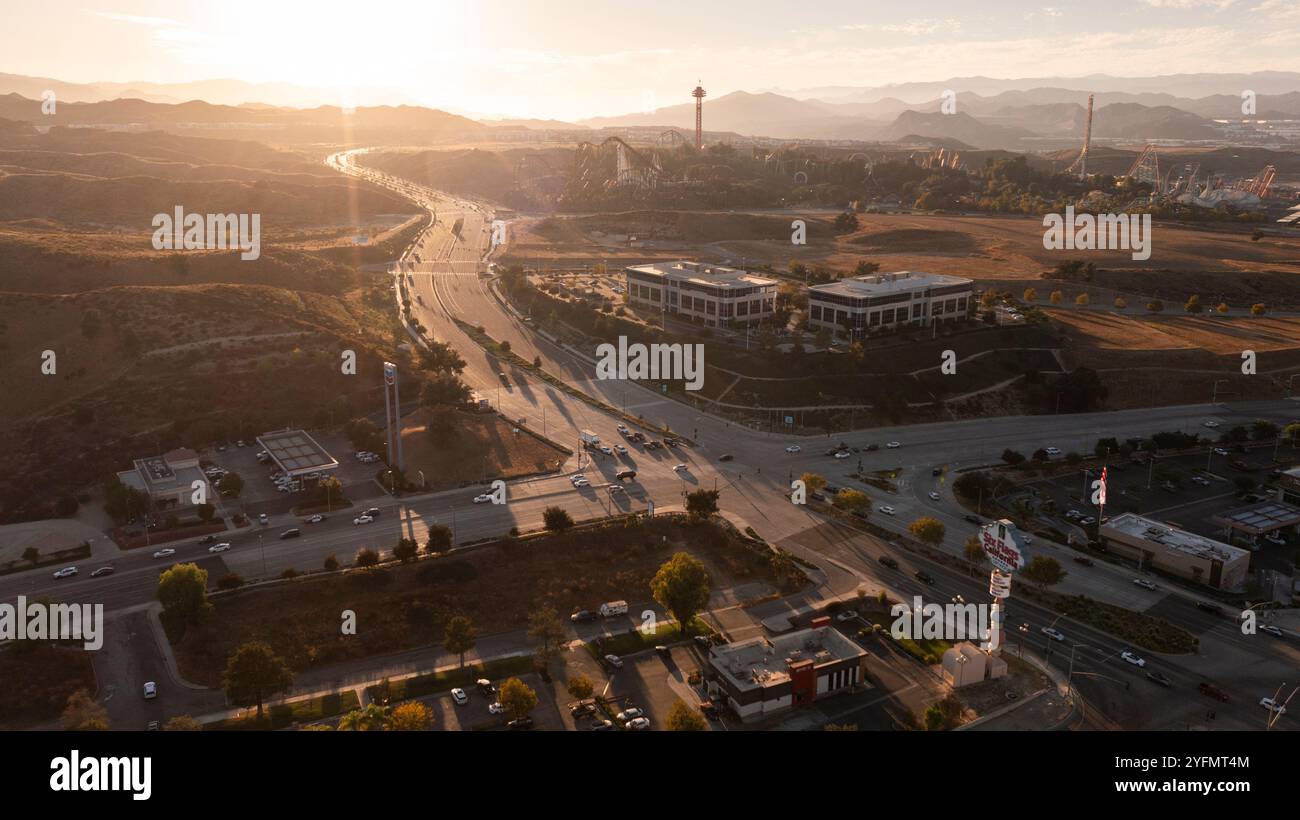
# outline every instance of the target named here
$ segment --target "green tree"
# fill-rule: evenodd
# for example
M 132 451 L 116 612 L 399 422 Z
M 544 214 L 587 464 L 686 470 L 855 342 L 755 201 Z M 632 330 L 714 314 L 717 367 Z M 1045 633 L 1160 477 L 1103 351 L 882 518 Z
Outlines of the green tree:
M 964 555 L 970 566 L 972 573 L 977 566 L 982 562 L 985 556 L 980 539 L 976 536 L 972 535 L 965 540 L 963 548 Z
M 363 709 L 354 709 L 343 716 L 338 725 L 338 731 L 368 731 L 377 730 L 387 725 L 391 708 L 372 702 Z
M 1257 303 L 1251 306 L 1251 315 L 1256 317 L 1264 315 L 1266 311 L 1266 307 L 1264 303 Z
M 1038 295 L 1036 288 L 1030 287 L 1024 290 L 1023 295 L 1023 301 L 1031 303 L 1037 301 Z
M 543 512 L 543 520 L 545 529 L 556 534 L 562 534 L 574 525 L 574 521 L 568 512 L 563 508 L 556 506 L 549 506 Z
M 567 637 L 563 624 L 554 608 L 548 605 L 531 613 L 529 619 L 528 637 L 536 646 L 534 657 L 539 667 L 544 669 L 550 665 L 553 660 L 559 656 Z
M 1036 585 L 1041 589 L 1058 584 L 1067 574 L 1055 558 L 1039 555 L 1033 557 L 1027 565 L 1022 569 L 1021 574 L 1025 579 Z
M 818 474 L 812 473 L 804 473 L 800 478 L 804 483 L 809 494 L 820 492 L 828 484 L 827 479 Z
M 108 731 L 110 724 L 106 708 L 94 700 L 86 689 L 79 689 L 71 694 L 61 715 L 61 722 L 65 729 L 71 731 Z
M 688 493 L 686 501 L 686 510 L 690 518 L 695 521 L 703 521 L 718 512 L 718 501 L 720 493 L 716 490 L 699 489 Z
M 512 677 L 501 684 L 498 699 L 507 713 L 514 719 L 521 719 L 527 716 L 536 706 L 538 702 L 537 696 L 533 689 L 516 677 Z
M 710 578 L 702 562 L 686 552 L 677 552 L 659 568 L 650 585 L 653 598 L 677 620 L 681 631 L 684 635 L 692 619 L 707 607 L 711 586 Z
M 1002 452 L 1001 459 L 1010 466 L 1015 466 L 1025 461 L 1024 455 L 1017 451 L 1007 448 Z
M 1160 300 L 1153 300 L 1147 303 L 1146 308 L 1149 312 L 1156 313 L 1161 313 L 1164 309 L 1164 303 Z
M 218 490 L 223 495 L 231 497 L 237 497 L 242 493 L 245 483 L 241 476 L 235 472 L 229 472 L 221 478 L 218 484 Z
M 209 572 L 192 563 L 174 565 L 161 574 L 157 586 L 157 596 L 164 609 L 164 616 L 179 623 L 194 624 L 201 623 L 207 616 L 211 609 L 206 593 Z
M 433 524 L 429 526 L 425 548 L 428 553 L 440 553 L 448 551 L 452 545 L 452 532 L 450 528 L 445 525 L 439 524 Z
M 681 699 L 677 699 L 671 708 L 664 722 L 666 728 L 670 731 L 705 731 L 709 728 L 707 721 L 698 709 L 692 708 Z
M 292 683 L 292 673 L 283 659 L 274 654 L 270 646 L 264 642 L 254 641 L 242 645 L 230 656 L 223 678 L 223 688 L 231 702 L 244 707 L 256 705 L 258 718 L 263 717 L 263 705 L 266 698 L 288 690 Z
M 925 516 L 914 520 L 909 527 L 909 531 L 921 541 L 936 546 L 942 543 L 946 531 L 945 524 L 932 517 Z
M 393 555 L 405 564 L 415 560 L 418 553 L 418 544 L 414 539 L 408 538 L 400 538 L 398 542 L 393 549 Z
M 1204 308 L 1201 303 L 1199 295 L 1194 294 L 1189 297 L 1184 306 L 1185 312 L 1197 314 L 1203 312 Z
M 458 615 L 451 618 L 447 623 L 444 636 L 444 647 L 447 651 L 458 655 L 460 668 L 464 669 L 465 654 L 476 646 L 476 631 L 471 620 L 467 617 Z
M 211 504 L 205 503 L 197 506 L 196 511 L 199 519 L 204 522 L 210 522 L 215 516 L 215 507 Z
M 30 563 L 34 566 L 37 564 L 40 558 L 40 552 L 38 548 L 33 546 L 28 546 L 23 552 L 21 557 Z
M 1076 295 L 1075 302 L 1077 306 L 1088 306 L 1090 303 L 1090 297 L 1087 292 L 1083 292 Z
M 356 553 L 354 561 L 355 566 L 361 568 L 367 568 L 376 566 L 379 561 L 379 554 L 375 551 L 367 548 L 363 548 Z
M 1063 301 L 1064 295 L 1062 291 L 1058 290 L 1055 290 L 1050 293 L 1049 298 L 1050 304 L 1057 305 Z
M 835 496 L 832 503 L 837 508 L 851 512 L 866 512 L 870 510 L 872 500 L 865 493 L 854 489 L 844 489 Z
M 331 572 L 337 571 L 340 567 L 340 563 L 334 553 L 330 553 L 324 560 L 323 567 L 326 571 Z

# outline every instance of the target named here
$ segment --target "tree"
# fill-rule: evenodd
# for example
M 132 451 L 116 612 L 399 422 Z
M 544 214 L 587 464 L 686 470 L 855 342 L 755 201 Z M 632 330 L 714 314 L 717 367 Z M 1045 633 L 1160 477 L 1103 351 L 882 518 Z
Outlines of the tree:
M 1146 308 L 1149 312 L 1155 313 L 1159 313 L 1163 311 L 1164 305 L 1161 300 L 1153 300 L 1147 303 Z
M 1023 301 L 1031 303 L 1037 301 L 1038 295 L 1036 288 L 1030 287 L 1024 290 L 1022 297 Z
M 355 566 L 361 568 L 369 568 L 377 565 L 379 561 L 379 554 L 373 550 L 367 548 L 363 548 L 357 552 L 354 561 Z
M 206 523 L 211 521 L 215 515 L 215 507 L 211 504 L 205 503 L 197 506 L 196 511 L 200 520 Z
M 1041 589 L 1058 584 L 1067 574 L 1055 558 L 1039 555 L 1033 557 L 1027 565 L 1022 569 L 1021 574 L 1025 579 L 1035 584 Z
M 65 729 L 71 731 L 107 731 L 110 727 L 106 708 L 94 700 L 86 689 L 79 689 L 71 694 L 61 715 L 61 722 Z
M 718 507 L 719 491 L 700 489 L 688 493 L 686 501 L 686 509 L 690 518 L 695 521 L 702 521 L 717 513 Z
M 337 571 L 340 567 L 340 563 L 334 553 L 330 553 L 324 560 L 323 567 L 326 571 L 331 572 Z
M 40 552 L 38 548 L 33 546 L 28 546 L 23 552 L 21 557 L 25 560 L 29 562 L 34 566 L 38 563 L 40 556 Z
M 1075 302 L 1077 306 L 1088 306 L 1090 302 L 1090 298 L 1088 292 L 1083 292 L 1076 295 Z
M 528 638 L 536 643 L 535 658 L 541 668 L 546 668 L 560 653 L 566 639 L 564 626 L 554 608 L 547 606 L 531 613 L 529 619 Z
M 562 534 L 574 525 L 574 521 L 568 512 L 563 508 L 556 506 L 550 506 L 545 509 L 543 513 L 543 520 L 545 529 L 556 534 Z
M 924 721 L 926 731 L 947 731 L 953 729 L 961 722 L 962 706 L 959 700 L 954 696 L 949 694 L 942 700 L 931 705 L 925 712 Z
M 1024 455 L 1017 451 L 1007 448 L 1002 452 L 1001 459 L 1009 465 L 1014 466 L 1026 461 Z
M 872 500 L 863 492 L 853 489 L 844 489 L 835 496 L 832 503 L 837 508 L 851 512 L 869 512 Z
M 590 678 L 584 675 L 577 675 L 569 680 L 566 687 L 569 694 L 574 698 L 578 700 L 583 700 L 591 697 L 594 691 L 594 685 Z
M 1264 303 L 1257 303 L 1251 306 L 1251 315 L 1256 317 L 1264 315 L 1266 311 L 1266 307 Z
M 1031 456 L 1031 460 L 1040 464 L 1049 460 L 1049 455 L 1045 448 L 1039 448 L 1034 451 Z
M 921 541 L 936 546 L 942 543 L 946 530 L 945 524 L 932 517 L 925 516 L 917 519 L 909 526 L 909 531 Z
M 274 654 L 270 646 L 263 642 L 255 641 L 241 645 L 230 657 L 223 678 L 223 686 L 229 699 L 238 705 L 245 707 L 256 705 L 258 718 L 263 717 L 263 703 L 267 697 L 288 690 L 292 683 L 292 672 L 282 658 Z
M 966 539 L 963 548 L 964 555 L 966 559 L 970 564 L 972 570 L 981 563 L 984 558 L 984 551 L 981 543 L 978 537 L 972 535 Z
M 834 226 L 836 233 L 849 233 L 857 230 L 859 224 L 857 216 L 851 211 L 845 211 L 836 216 L 834 222 Z
M 804 473 L 800 478 L 804 483 L 806 488 L 809 493 L 814 493 L 819 492 L 828 484 L 827 479 L 818 474 L 812 473 Z
M 1203 312 L 1204 308 L 1200 301 L 1199 295 L 1193 293 L 1185 303 L 1184 308 L 1187 313 L 1191 313 L 1198 314 Z
M 229 472 L 221 478 L 218 484 L 218 489 L 221 494 L 232 497 L 238 497 L 241 493 L 246 483 L 239 474 L 234 472 Z
M 1050 293 L 1049 298 L 1050 304 L 1057 305 L 1063 301 L 1064 295 L 1062 291 L 1058 290 L 1055 290 Z
M 244 584 L 244 580 L 239 573 L 232 572 L 228 572 L 219 579 L 217 583 L 218 590 L 227 590 L 236 589 L 240 587 Z
M 659 568 L 650 585 L 653 598 L 675 617 L 684 636 L 692 619 L 707 607 L 711 586 L 710 578 L 702 562 L 686 552 L 677 552 Z
M 408 538 L 400 538 L 398 542 L 393 549 L 393 555 L 405 564 L 416 559 L 418 552 L 418 544 L 414 539 Z
M 444 636 L 444 646 L 446 650 L 459 656 L 459 665 L 463 670 L 465 654 L 474 648 L 476 641 L 476 631 L 471 620 L 464 616 L 454 616 L 447 623 Z
M 433 725 L 433 715 L 429 707 L 418 701 L 409 701 L 394 708 L 387 719 L 385 728 L 390 731 L 428 731 Z
M 363 709 L 355 709 L 349 712 L 341 718 L 338 727 L 338 731 L 369 731 L 378 729 L 387 725 L 390 712 L 389 707 L 373 702 Z
M 709 728 L 707 721 L 699 710 L 691 707 L 678 698 L 671 708 L 664 722 L 666 728 L 670 731 L 705 731 Z
M 517 720 L 526 717 L 536 706 L 538 702 L 537 696 L 533 689 L 516 677 L 512 677 L 502 683 L 499 690 L 498 699 L 504 709 L 512 718 Z
M 1116 297 L 1113 304 L 1116 309 L 1123 310 L 1127 308 L 1127 304 L 1126 300 L 1121 297 Z
M 452 545 L 452 531 L 446 525 L 438 524 L 433 524 L 429 526 L 425 548 L 430 554 L 444 552 L 450 549 Z
M 1221 314 L 1227 314 L 1230 309 L 1226 302 L 1222 302 L 1216 307 L 1216 311 Z
M 163 731 L 202 731 L 202 725 L 198 720 L 188 715 L 176 715 L 169 719 L 163 726 Z
M 193 563 L 174 565 L 162 573 L 157 584 L 157 596 L 164 609 L 164 616 L 180 623 L 193 624 L 201 623 L 209 613 L 211 608 L 206 596 L 208 573 Z

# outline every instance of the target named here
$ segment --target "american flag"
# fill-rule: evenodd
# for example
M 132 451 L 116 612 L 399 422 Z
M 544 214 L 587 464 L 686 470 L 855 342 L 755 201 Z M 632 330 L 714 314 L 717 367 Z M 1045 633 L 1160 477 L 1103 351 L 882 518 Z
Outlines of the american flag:
M 1099 506 L 1105 507 L 1106 502 L 1107 484 L 1108 472 L 1107 468 L 1103 467 L 1100 479 L 1099 494 Z

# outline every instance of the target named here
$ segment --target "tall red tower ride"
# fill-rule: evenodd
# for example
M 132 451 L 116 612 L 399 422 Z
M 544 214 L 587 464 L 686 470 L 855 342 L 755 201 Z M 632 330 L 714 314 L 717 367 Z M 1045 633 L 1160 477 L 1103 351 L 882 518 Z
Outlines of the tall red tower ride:
M 695 136 L 695 146 L 697 151 L 702 150 L 703 145 L 702 138 L 702 103 L 706 93 L 701 85 L 697 85 L 692 94 L 696 101 Z

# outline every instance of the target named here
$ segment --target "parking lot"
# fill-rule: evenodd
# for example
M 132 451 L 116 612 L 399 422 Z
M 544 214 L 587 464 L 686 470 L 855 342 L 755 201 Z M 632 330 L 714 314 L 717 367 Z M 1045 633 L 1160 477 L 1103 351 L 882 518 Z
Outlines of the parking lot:
M 465 704 L 457 704 L 450 691 L 419 698 L 433 713 L 433 728 L 449 731 L 505 730 L 510 716 L 492 714 L 488 708 L 493 701 L 473 685 L 464 689 L 468 699 Z M 565 727 L 558 710 L 550 695 L 553 688 L 534 674 L 526 674 L 519 678 L 537 693 L 538 703 L 530 715 L 533 721 L 533 731 L 563 731 Z M 493 685 L 499 687 L 502 681 L 496 680 Z

